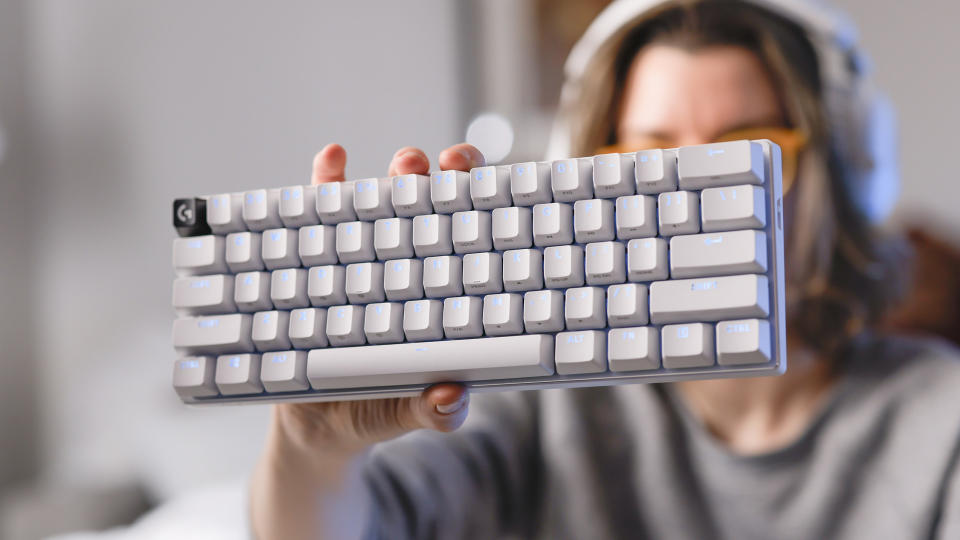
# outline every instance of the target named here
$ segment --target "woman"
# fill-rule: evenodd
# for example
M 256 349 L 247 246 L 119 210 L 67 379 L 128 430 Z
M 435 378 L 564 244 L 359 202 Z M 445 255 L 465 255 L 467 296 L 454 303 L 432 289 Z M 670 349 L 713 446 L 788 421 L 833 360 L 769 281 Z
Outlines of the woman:
M 276 406 L 270 435 L 252 483 L 252 525 L 259 538 L 343 538 L 365 536 L 392 538 L 960 538 L 960 366 L 955 352 L 941 345 L 876 334 L 871 328 L 890 303 L 898 283 L 883 240 L 870 228 L 867 198 L 853 178 L 854 165 L 833 117 L 846 112 L 828 108 L 818 57 L 806 31 L 792 21 L 754 3 L 701 1 L 634 11 L 587 60 L 565 92 L 563 133 L 571 155 L 688 145 L 735 138 L 772 138 L 784 148 L 788 245 L 789 370 L 781 377 L 478 395 L 467 419 L 467 393 L 456 384 L 435 385 L 419 398 Z M 346 157 L 343 149 L 333 144 L 319 153 L 314 164 L 314 182 L 342 181 Z M 459 144 L 439 154 L 439 168 L 467 170 L 484 162 L 478 150 Z M 395 154 L 388 174 L 428 173 L 428 157 L 413 147 Z M 622 0 L 607 13 L 632 13 Z

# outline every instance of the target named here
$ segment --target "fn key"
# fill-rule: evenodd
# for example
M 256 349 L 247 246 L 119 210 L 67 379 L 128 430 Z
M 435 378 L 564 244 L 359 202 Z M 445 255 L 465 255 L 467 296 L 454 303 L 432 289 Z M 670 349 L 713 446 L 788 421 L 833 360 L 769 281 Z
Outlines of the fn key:
M 201 198 L 185 198 L 183 199 L 176 199 L 173 204 L 173 224 L 179 235 L 183 237 L 190 236 L 206 235 L 212 232 L 206 220 L 206 201 Z

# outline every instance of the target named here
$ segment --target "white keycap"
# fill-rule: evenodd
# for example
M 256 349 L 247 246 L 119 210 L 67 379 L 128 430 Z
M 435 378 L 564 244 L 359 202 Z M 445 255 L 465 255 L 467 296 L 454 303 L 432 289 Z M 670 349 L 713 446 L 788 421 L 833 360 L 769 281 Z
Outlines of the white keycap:
M 607 368 L 606 347 L 606 333 L 602 331 L 590 330 L 572 332 L 564 332 L 556 334 L 556 372 L 561 375 L 605 372 Z
M 271 300 L 276 308 L 284 309 L 306 307 L 311 304 L 307 294 L 308 284 L 307 270 L 296 268 L 277 270 L 273 271 L 271 277 Z
M 244 312 L 251 312 L 269 310 L 274 307 L 270 297 L 271 281 L 269 272 L 247 272 L 236 274 L 234 288 L 234 300 L 238 310 Z
M 178 353 L 183 354 L 224 353 L 232 351 L 239 352 L 252 352 L 254 348 L 251 336 L 252 315 L 247 314 L 230 314 L 224 315 L 179 318 L 174 321 L 173 330 L 173 340 L 174 346 Z
M 319 218 L 316 211 L 316 186 L 289 186 L 280 189 L 279 215 L 285 227 L 292 228 L 297 228 L 310 225 L 315 225 L 319 223 Z
M 338 260 L 336 250 L 336 227 L 327 225 L 314 225 L 301 228 L 299 232 L 298 252 L 303 265 L 309 267 L 330 264 L 336 264 Z
M 472 210 L 472 201 L 470 197 L 470 173 L 450 170 L 431 173 L 431 202 L 436 212 L 449 214 L 454 212 Z
M 247 228 L 242 216 L 242 194 L 237 193 L 213 195 L 207 198 L 206 213 L 206 221 L 214 234 L 223 235 L 230 233 L 243 231 Z
M 575 238 L 578 243 L 583 243 L 613 240 L 615 236 L 615 210 L 613 201 L 604 199 L 578 200 L 574 205 L 574 224 Z
M 261 365 L 260 378 L 266 392 L 276 393 L 281 392 L 291 392 L 307 390 L 310 386 L 306 374 L 307 351 L 284 351 L 282 352 L 272 352 L 263 354 L 261 358 Z
M 416 255 L 421 258 L 431 256 L 448 255 L 453 253 L 451 218 L 447 215 L 432 214 L 415 217 L 413 221 L 413 244 Z
M 375 260 L 376 256 L 374 246 L 374 223 L 365 221 L 355 221 L 336 224 L 336 250 L 341 263 L 367 262 Z
M 606 154 L 593 157 L 593 181 L 595 198 L 611 198 L 624 195 L 630 195 L 635 193 L 634 165 L 633 155 L 627 154 Z
M 699 199 L 695 193 L 684 191 L 661 193 L 658 198 L 659 231 L 661 235 L 666 236 L 685 234 L 691 234 L 699 232 L 700 221 L 699 216 Z
M 174 281 L 172 302 L 174 308 L 180 312 L 187 314 L 206 314 L 227 313 L 236 311 L 236 306 L 234 300 L 234 277 L 227 275 L 211 275 L 209 276 L 187 277 L 178 278 Z
M 612 327 L 626 327 L 646 325 L 648 321 L 648 291 L 646 285 L 629 283 L 612 285 L 607 290 L 607 302 L 606 306 L 608 325 Z
M 605 289 L 598 287 L 580 287 L 567 289 L 565 293 L 565 305 L 564 310 L 566 329 L 573 330 L 602 328 L 606 326 L 605 303 Z
M 310 349 L 322 347 L 326 347 L 328 344 L 325 332 L 327 310 L 323 308 L 302 308 L 291 310 L 289 319 L 288 336 L 293 347 L 299 349 Z
M 611 371 L 618 372 L 636 371 L 658 369 L 660 365 L 660 344 L 659 333 L 655 327 L 630 327 L 613 329 L 608 332 L 607 348 L 609 367 Z
M 391 301 L 399 301 L 419 299 L 424 296 L 423 283 L 423 272 L 422 261 L 418 259 L 397 259 L 384 263 L 384 290 L 387 299 Z
M 403 305 L 399 303 L 385 302 L 369 304 L 365 307 L 364 326 L 364 332 L 368 343 L 373 344 L 398 343 L 402 342 L 404 337 L 402 326 L 403 314 Z
M 357 216 L 353 204 L 353 185 L 345 182 L 328 182 L 317 185 L 316 190 L 316 209 L 321 223 L 328 225 L 334 225 L 338 223 L 357 220 Z
M 291 345 L 288 338 L 289 318 L 289 311 L 266 311 L 255 313 L 253 318 L 252 333 L 253 343 L 259 352 L 291 349 Z
M 678 185 L 676 155 L 675 151 L 655 149 L 640 151 L 634 155 L 637 194 L 654 194 L 676 190 Z
M 298 232 L 292 229 L 269 229 L 262 232 L 261 254 L 263 262 L 267 269 L 298 267 L 301 263 L 298 251 Z
M 254 394 L 263 392 L 263 387 L 259 379 L 260 365 L 260 355 L 254 354 L 236 354 L 217 357 L 217 365 L 215 379 L 216 384 L 221 394 L 226 395 L 233 395 Z
M 551 165 L 551 186 L 554 200 L 558 202 L 570 202 L 582 199 L 588 199 L 593 197 L 593 162 L 591 158 L 580 158 L 578 159 L 568 159 L 553 161 Z
M 722 321 L 716 325 L 717 360 L 719 365 L 738 365 L 768 363 L 772 358 L 771 335 L 770 323 L 766 320 L 754 319 L 742 319 L 744 320 Z
M 664 368 L 671 369 L 684 369 L 688 368 L 712 366 L 715 360 L 714 341 L 714 331 L 712 325 L 701 323 L 687 323 L 689 324 L 667 325 L 661 328 L 662 340 L 662 360 Z
M 445 336 L 449 339 L 476 337 L 483 335 L 482 314 L 482 298 L 467 296 L 448 298 L 444 299 L 442 323 Z
M 383 263 L 376 262 L 372 263 L 353 263 L 346 267 L 345 291 L 348 299 L 351 304 L 365 304 L 375 302 L 381 302 L 385 300 Z
M 404 303 L 403 324 L 403 330 L 407 340 L 412 342 L 442 339 L 444 335 L 442 323 L 442 300 L 415 300 Z
M 679 187 L 684 190 L 743 184 L 752 184 L 763 185 L 765 176 L 763 150 L 761 144 L 750 141 L 733 141 L 727 142 L 683 147 L 678 150 L 678 165 Z
M 524 294 L 524 309 L 523 313 L 525 331 L 529 333 L 556 332 L 564 329 L 564 296 L 562 292 L 555 290 L 543 290 L 539 291 L 531 291 Z
M 627 260 L 628 280 L 636 282 L 644 282 L 668 279 L 669 271 L 669 266 L 666 241 L 662 238 L 632 239 L 627 245 Z
M 492 213 L 492 232 L 494 249 L 501 250 L 524 248 L 529 248 L 533 245 L 532 222 L 532 213 L 530 208 L 522 207 L 495 208 Z
M 349 305 L 331 306 L 327 312 L 327 319 L 326 334 L 330 345 L 334 347 L 360 345 L 365 344 L 365 335 L 363 329 L 365 306 Z
M 543 288 L 543 255 L 539 250 L 533 249 L 506 250 L 503 255 L 503 279 L 504 289 L 509 292 L 514 292 L 538 290 Z
M 283 226 L 279 213 L 279 189 L 261 189 L 244 192 L 242 207 L 242 217 L 250 231 L 260 231 L 272 228 L 279 228 Z
M 462 262 L 459 256 L 437 256 L 424 259 L 423 277 L 424 295 L 429 298 L 440 298 L 463 295 L 462 284 Z
M 651 283 L 649 300 L 651 320 L 654 324 L 700 321 L 715 321 L 740 318 L 766 318 L 769 314 L 769 284 L 766 276 L 749 274 L 745 275 L 662 281 Z
M 572 243 L 574 238 L 573 223 L 573 210 L 571 205 L 564 203 L 550 203 L 534 205 L 533 214 L 533 232 L 535 246 L 552 246 L 568 244 Z
M 618 197 L 616 201 L 616 218 L 615 216 L 617 238 L 624 240 L 657 236 L 657 202 L 655 198 L 647 195 L 633 195 L 629 196 Z
M 765 195 L 762 187 L 747 185 L 704 189 L 701 193 L 701 215 L 702 231 L 707 232 L 715 232 L 729 230 L 763 228 L 766 223 Z
M 623 244 L 619 242 L 595 242 L 587 245 L 585 249 L 586 255 L 586 283 L 590 285 L 603 285 L 626 282 L 626 272 L 625 249 Z
M 312 305 L 318 307 L 323 307 L 341 304 L 345 304 L 347 300 L 345 290 L 345 267 L 336 265 L 327 265 L 309 269 L 308 284 L 308 296 Z
M 382 261 L 393 259 L 409 258 L 414 256 L 412 236 L 412 221 L 408 218 L 386 218 L 375 221 L 374 247 L 377 258 Z
M 452 217 L 452 239 L 455 252 L 459 254 L 491 251 L 493 249 L 491 229 L 491 212 L 475 210 L 471 211 L 454 213 Z
M 510 178 L 512 198 L 516 206 L 531 206 L 535 204 L 552 202 L 552 196 L 550 183 L 551 167 L 550 162 L 529 162 L 514 164 L 510 168 Z
M 702 234 L 686 236 L 676 236 L 670 239 L 670 270 L 672 278 L 683 278 L 750 273 L 766 273 L 767 263 L 766 235 L 763 231 L 751 230 L 742 230 L 729 232 Z
M 462 260 L 463 268 L 463 282 L 465 294 L 478 295 L 497 293 L 503 291 L 502 272 L 502 261 L 499 253 L 472 253 L 464 256 Z
M 178 395 L 184 398 L 192 398 L 216 396 L 220 393 L 215 383 L 216 359 L 212 356 L 187 356 L 176 361 L 174 365 L 173 385 Z
M 262 250 L 260 233 L 239 232 L 227 235 L 225 241 L 225 261 L 231 272 L 235 273 L 259 270 L 263 270 L 265 267 L 261 257 Z
M 471 169 L 470 193 L 474 208 L 478 210 L 488 210 L 499 207 L 511 206 L 512 202 L 510 190 L 510 172 L 509 167 L 499 166 L 487 166 Z
M 416 174 L 409 174 L 392 177 L 392 206 L 397 216 L 402 217 L 410 217 L 423 214 L 429 214 L 433 213 L 430 190 L 430 177 Z
M 211 235 L 176 238 L 173 243 L 173 266 L 179 275 L 202 275 L 227 273 L 227 266 L 225 262 L 225 246 L 224 237 Z
M 391 192 L 392 178 L 369 178 L 371 179 L 358 180 L 354 182 L 354 192 L 353 199 L 354 209 L 359 219 L 370 221 L 383 218 L 395 217 L 395 213 L 393 208 Z
M 544 263 L 544 278 L 545 286 L 549 288 L 561 288 L 582 286 L 585 281 L 583 248 L 579 246 L 564 245 L 566 246 L 554 246 L 546 248 L 543 253 Z
M 482 321 L 485 334 L 491 336 L 514 335 L 523 333 L 524 326 L 523 319 L 523 298 L 520 294 L 510 293 L 503 293 L 484 296 L 483 303 Z

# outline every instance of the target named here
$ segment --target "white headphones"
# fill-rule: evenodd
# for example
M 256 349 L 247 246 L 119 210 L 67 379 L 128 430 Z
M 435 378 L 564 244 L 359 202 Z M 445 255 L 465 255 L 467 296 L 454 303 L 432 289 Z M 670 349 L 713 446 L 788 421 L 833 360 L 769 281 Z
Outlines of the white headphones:
M 832 136 L 847 176 L 852 182 L 851 189 L 860 194 L 853 199 L 866 217 L 875 223 L 885 220 L 892 211 L 899 193 L 899 173 L 895 117 L 890 103 L 873 85 L 869 75 L 869 64 L 865 55 L 856 45 L 856 29 L 844 14 L 819 0 L 741 0 L 772 12 L 794 22 L 804 29 L 817 54 Z M 643 18 L 655 9 L 668 6 L 673 0 L 617 0 L 605 9 L 593 22 L 572 50 L 565 64 L 566 83 L 561 94 L 561 106 L 575 100 L 579 91 L 579 82 L 599 50 L 620 38 L 635 27 L 633 22 Z M 551 157 L 565 157 L 570 153 L 569 129 L 564 118 L 559 118 L 548 151 Z

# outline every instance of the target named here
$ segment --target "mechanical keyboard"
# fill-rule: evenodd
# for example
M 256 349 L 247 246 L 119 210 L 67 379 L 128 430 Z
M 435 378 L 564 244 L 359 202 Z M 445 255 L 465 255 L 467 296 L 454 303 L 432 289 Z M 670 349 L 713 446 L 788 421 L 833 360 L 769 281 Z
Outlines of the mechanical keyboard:
M 780 147 L 766 139 L 703 145 L 449 171 L 186 198 L 174 200 L 173 304 L 178 316 L 173 325 L 174 388 L 185 403 L 320 401 L 417 395 L 434 382 L 463 382 L 473 391 L 537 389 L 780 374 L 786 369 L 781 168 Z

